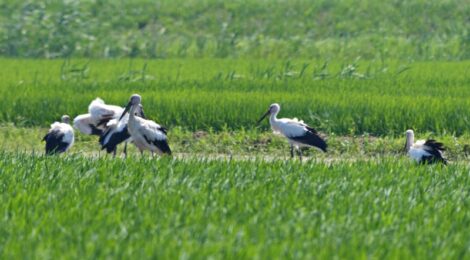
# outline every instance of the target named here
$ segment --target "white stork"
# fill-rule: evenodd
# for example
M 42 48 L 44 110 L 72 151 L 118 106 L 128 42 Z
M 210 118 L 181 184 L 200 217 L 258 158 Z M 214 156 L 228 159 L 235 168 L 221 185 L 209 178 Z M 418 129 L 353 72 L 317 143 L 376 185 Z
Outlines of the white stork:
M 88 114 L 78 115 L 74 120 L 74 127 L 78 129 L 83 133 L 89 135 L 96 135 L 101 136 L 106 129 L 106 126 L 109 121 L 113 119 L 117 119 L 121 115 L 124 110 L 124 108 L 118 106 L 105 104 L 103 100 L 99 98 L 97 98 L 91 102 L 88 108 Z
M 42 140 L 46 142 L 45 150 L 47 155 L 49 155 L 66 152 L 73 145 L 74 141 L 74 133 L 73 129 L 70 124 L 70 117 L 67 115 L 63 115 L 61 119 L 62 122 L 54 122 L 51 127 L 47 134 L 46 134 Z
M 419 163 L 424 164 L 440 163 L 447 164 L 447 160 L 443 156 L 443 151 L 445 151 L 444 144 L 432 139 L 424 140 L 419 140 L 414 143 L 414 134 L 413 130 L 406 130 L 406 142 L 405 149 L 410 157 Z
M 127 143 L 133 141 L 128 130 L 128 123 L 129 117 L 127 113 L 121 120 L 115 119 L 110 120 L 106 125 L 106 129 L 100 137 L 99 142 L 103 151 L 104 148 L 109 153 L 113 152 L 113 156 L 116 156 L 117 145 L 125 141 L 124 154 L 127 157 Z M 143 109 L 141 105 L 139 105 L 139 108 L 135 115 L 145 119 L 145 115 Z
M 168 144 L 167 139 L 167 130 L 163 127 L 153 121 L 149 120 L 136 116 L 136 112 L 139 107 L 141 103 L 141 96 L 137 94 L 131 95 L 131 97 L 129 102 L 120 118 L 120 121 L 128 111 L 129 113 L 128 130 L 132 138 L 133 142 L 143 155 L 143 150 L 150 150 L 153 156 L 155 151 L 161 154 L 166 154 L 171 155 L 171 150 Z
M 326 142 L 318 135 L 317 131 L 303 122 L 302 120 L 285 118 L 278 119 L 277 116 L 280 110 L 280 104 L 275 103 L 270 106 L 268 110 L 258 121 L 259 124 L 266 116 L 270 115 L 269 121 L 273 131 L 276 134 L 280 134 L 287 138 L 290 145 L 290 151 L 292 159 L 294 156 L 294 147 L 298 152 L 299 157 L 302 161 L 302 154 L 301 147 L 314 147 L 326 153 L 327 146 Z

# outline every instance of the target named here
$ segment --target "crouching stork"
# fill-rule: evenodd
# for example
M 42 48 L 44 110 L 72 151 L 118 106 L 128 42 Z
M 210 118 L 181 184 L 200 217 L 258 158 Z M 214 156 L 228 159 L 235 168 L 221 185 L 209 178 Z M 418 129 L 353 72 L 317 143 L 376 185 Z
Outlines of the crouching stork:
M 301 147 L 313 147 L 325 152 L 327 151 L 327 144 L 319 135 L 317 131 L 313 128 L 309 126 L 302 121 L 295 118 L 294 119 L 284 118 L 278 119 L 277 116 L 280 110 L 279 104 L 275 103 L 270 106 L 268 110 L 258 121 L 259 124 L 266 116 L 270 115 L 269 121 L 271 126 L 274 133 L 282 135 L 289 141 L 290 147 L 291 158 L 294 158 L 294 149 L 296 149 L 298 153 L 300 160 L 302 160 L 302 154 Z
M 61 119 L 62 122 L 54 122 L 51 126 L 49 131 L 42 140 L 46 142 L 45 149 L 46 155 L 51 155 L 66 152 L 73 145 L 74 141 L 74 133 L 73 129 L 70 124 L 70 118 L 68 115 L 64 115 Z
M 431 164 L 438 163 L 447 164 L 447 160 L 443 157 L 443 153 L 445 150 L 443 143 L 437 141 L 432 139 L 424 140 L 419 140 L 414 143 L 414 134 L 413 130 L 406 130 L 406 142 L 405 149 L 409 156 L 417 162 L 421 164 Z
M 155 152 L 160 154 L 164 154 L 171 155 L 171 150 L 168 144 L 167 137 L 167 130 L 163 127 L 153 121 L 149 120 L 136 116 L 136 112 L 139 107 L 141 103 L 141 96 L 137 94 L 131 95 L 131 97 L 129 102 L 120 118 L 120 121 L 124 117 L 126 113 L 129 113 L 129 118 L 127 126 L 133 142 L 142 154 L 144 150 L 149 150 L 153 156 Z
M 122 113 L 124 108 L 118 106 L 106 104 L 102 99 L 97 98 L 91 102 L 88 108 L 88 113 L 80 115 L 74 118 L 74 127 L 84 134 L 89 135 L 96 135 L 101 136 L 106 129 L 106 125 L 110 120 L 119 118 Z

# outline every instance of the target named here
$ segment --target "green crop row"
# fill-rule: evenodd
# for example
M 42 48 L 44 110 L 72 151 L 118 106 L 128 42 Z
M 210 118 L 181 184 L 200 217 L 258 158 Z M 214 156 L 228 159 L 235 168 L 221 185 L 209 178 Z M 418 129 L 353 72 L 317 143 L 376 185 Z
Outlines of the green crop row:
M 92 57 L 98 58 L 117 57 L 172 58 L 178 57 L 261 58 L 334 58 L 342 57 L 353 58 L 360 56 L 368 59 L 383 58 L 433 60 L 462 60 L 470 58 L 468 39 L 468 15 L 470 6 L 466 0 L 431 1 L 413 0 L 409 1 L 341 0 L 323 0 L 319 1 L 297 0 L 293 1 L 275 0 L 238 0 L 232 1 L 210 0 L 199 1 L 193 0 L 160 1 L 140 0 L 130 2 L 105 0 L 97 1 L 22 1 L 0 0 L 0 55 L 11 57 L 43 58 Z
M 470 109 L 470 83 L 468 62 L 436 62 L 414 63 L 352 61 L 348 62 L 290 61 L 222 60 L 213 59 L 199 60 L 169 60 L 165 61 L 125 60 L 89 61 L 83 60 L 55 61 L 39 60 L 20 60 L 2 59 L 0 63 L 3 69 L 0 73 L 0 122 L 26 126 L 46 126 L 64 114 L 75 116 L 86 112 L 89 102 L 97 96 L 109 103 L 124 106 L 132 93 L 141 93 L 147 116 L 170 128 L 179 127 L 189 130 L 251 129 L 257 127 L 255 122 L 271 103 L 277 102 L 281 104 L 281 117 L 298 117 L 315 127 L 329 134 L 349 134 L 400 135 L 409 127 L 421 132 L 449 133 L 459 135 L 468 132 Z M 269 127 L 265 121 L 261 127 Z
M 132 158 L 125 160 L 91 159 L 80 157 L 46 157 L 2 152 L 0 158 L 0 257 L 5 258 L 185 258 L 207 258 L 211 257 L 229 259 L 252 258 L 412 258 L 416 259 L 443 258 L 465 258 L 470 253 L 468 249 L 470 210 L 468 202 L 469 168 L 463 165 L 451 165 L 447 167 L 421 167 L 404 160 L 391 160 L 344 162 L 332 164 L 301 164 L 294 161 L 250 162 L 234 161 L 230 162 L 197 160 L 187 161 L 164 159 L 153 160 Z

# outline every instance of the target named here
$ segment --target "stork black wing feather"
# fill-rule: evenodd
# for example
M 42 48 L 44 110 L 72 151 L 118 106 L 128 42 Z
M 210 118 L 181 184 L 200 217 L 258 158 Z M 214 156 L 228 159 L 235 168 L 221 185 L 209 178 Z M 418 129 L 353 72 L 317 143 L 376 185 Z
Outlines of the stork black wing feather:
M 42 139 L 46 141 L 45 149 L 47 155 L 50 155 L 58 153 L 65 152 L 65 151 L 69 144 L 64 142 L 62 142 L 64 135 L 63 133 L 57 130 L 53 130 L 55 131 L 51 131 Z
M 429 139 L 428 141 L 427 139 L 424 145 L 432 148 L 436 150 L 444 151 L 446 150 L 443 143 L 439 142 L 437 142 L 437 141 L 433 139 Z
M 160 126 L 159 130 L 163 132 L 164 134 L 165 132 L 165 136 L 167 134 L 168 130 L 166 127 Z
M 97 123 L 98 128 L 100 126 L 106 126 L 106 125 L 109 121 L 113 119 L 114 114 L 110 114 L 106 115 L 103 115 L 102 119 Z
M 313 128 L 309 127 L 307 127 L 307 131 L 303 136 L 291 137 L 289 138 L 291 139 L 297 142 L 298 142 L 309 145 L 314 146 L 320 149 L 324 152 L 328 151 L 327 150 L 327 144 L 318 134 Z
M 100 138 L 100 143 L 102 146 L 102 150 L 105 149 L 109 153 L 113 152 L 119 144 L 125 141 L 129 138 L 130 138 L 130 135 L 128 131 L 127 125 L 120 131 L 106 131 L 104 135 Z M 109 139 L 107 143 L 104 143 L 104 139 L 109 135 L 110 135 Z
M 420 161 L 421 164 L 427 164 L 444 163 L 442 164 L 447 165 L 447 161 L 446 159 L 442 157 L 428 156 L 423 156 L 421 160 Z
M 91 135 L 103 136 L 101 135 L 103 135 L 103 131 L 92 124 L 89 124 L 89 126 L 91 130 Z
M 309 126 L 306 126 L 307 130 L 315 134 L 318 134 L 318 132 L 316 131 L 317 130 Z
M 166 139 L 164 140 L 150 140 L 147 136 L 143 135 L 143 136 L 148 144 L 152 144 L 156 146 L 162 153 L 166 154 L 171 155 L 171 150 Z
M 171 152 L 172 153 L 168 143 L 167 140 L 156 140 L 152 143 L 154 143 L 154 145 L 158 147 L 162 152 L 162 153 L 166 154 L 171 155 Z
M 447 160 L 442 156 L 442 152 L 445 151 L 445 147 L 444 147 L 443 143 L 437 141 L 432 139 L 428 139 L 424 144 L 424 149 L 431 155 L 429 156 L 423 156 L 422 161 L 420 162 L 432 164 L 430 163 L 436 163 L 441 162 L 445 164 L 447 163 Z

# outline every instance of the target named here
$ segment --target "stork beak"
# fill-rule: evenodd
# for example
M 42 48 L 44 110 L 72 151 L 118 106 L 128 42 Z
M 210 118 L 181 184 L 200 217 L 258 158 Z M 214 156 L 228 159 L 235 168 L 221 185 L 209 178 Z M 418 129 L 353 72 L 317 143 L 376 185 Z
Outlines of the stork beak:
M 120 118 L 119 117 L 119 121 L 122 120 L 122 119 L 124 116 L 129 110 L 132 105 L 130 101 L 125 108 L 125 109 L 122 114 Z
M 146 117 L 142 106 L 140 106 L 140 113 L 139 113 L 141 118 L 146 119 Z
M 264 118 L 270 114 L 270 110 L 268 110 L 257 122 L 258 125 Z

